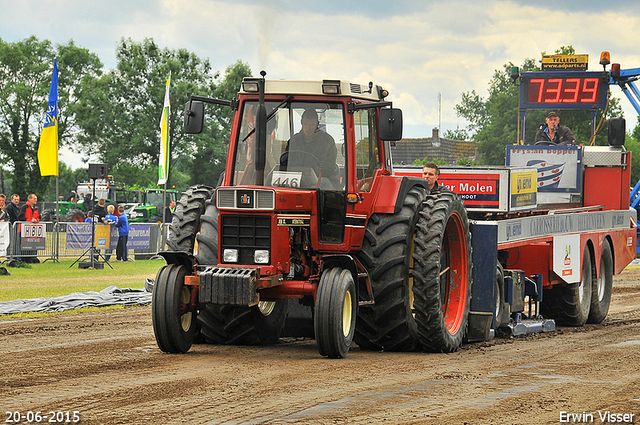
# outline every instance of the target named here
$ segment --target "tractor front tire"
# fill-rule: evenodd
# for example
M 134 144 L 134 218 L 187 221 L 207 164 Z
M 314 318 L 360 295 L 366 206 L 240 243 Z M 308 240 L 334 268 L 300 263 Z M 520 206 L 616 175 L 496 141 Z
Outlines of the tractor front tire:
M 152 320 L 154 332 L 158 346 L 163 351 L 169 353 L 186 353 L 192 346 L 196 332 L 196 315 L 195 310 L 190 304 L 192 288 L 184 284 L 184 279 L 187 274 L 188 270 L 184 265 L 171 264 L 161 268 L 157 274 L 152 295 Z
M 314 331 L 320 355 L 332 358 L 344 358 L 349 350 L 354 337 L 357 306 L 356 289 L 353 277 L 349 270 L 337 267 L 325 270 L 321 275 L 316 298 L 314 320 Z

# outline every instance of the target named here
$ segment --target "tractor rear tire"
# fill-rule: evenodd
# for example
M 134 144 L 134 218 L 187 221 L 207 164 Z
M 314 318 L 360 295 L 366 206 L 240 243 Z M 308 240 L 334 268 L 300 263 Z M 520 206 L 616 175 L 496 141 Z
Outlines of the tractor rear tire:
M 183 193 L 179 201 L 177 202 L 173 220 L 169 228 L 167 241 L 167 245 L 170 251 L 181 251 L 193 254 L 196 236 L 200 230 L 201 216 L 204 213 L 205 201 L 211 198 L 214 189 L 210 186 L 202 185 L 197 185 L 189 188 Z
M 593 270 L 593 283 L 591 303 L 589 315 L 587 323 L 601 323 L 607 316 L 611 300 L 613 279 L 613 258 L 611 248 L 608 242 L 604 241 L 603 247 L 600 259 L 600 277 L 596 278 L 595 270 Z
M 368 272 L 375 300 L 375 305 L 363 306 L 358 309 L 354 340 L 362 349 L 380 351 L 413 351 L 420 348 L 416 323 L 413 316 L 412 306 L 413 296 L 412 258 L 415 230 L 422 204 L 426 197 L 427 190 L 421 187 L 413 187 L 406 195 L 401 210 L 394 214 L 373 214 L 368 222 L 361 251 L 356 255 Z
M 582 263 L 582 279 L 580 283 L 567 284 L 566 286 L 555 286 L 544 291 L 543 298 L 541 305 L 541 312 L 543 316 L 553 318 L 560 325 L 579 327 L 584 325 L 588 319 L 592 297 L 592 291 L 593 287 L 592 278 L 592 266 L 590 250 L 585 246 Z
M 195 256 L 199 265 L 214 265 L 218 264 L 218 211 L 216 207 L 215 194 L 205 203 L 205 211 L 201 218 L 201 224 L 200 233 L 196 236 L 198 249 Z
M 271 345 L 277 343 L 285 323 L 288 310 L 288 299 L 283 299 L 278 301 L 262 301 L 257 306 L 248 307 L 208 304 L 201 305 L 197 319 L 200 325 L 200 331 L 206 342 L 214 344 L 239 345 Z
M 319 352 L 321 356 L 326 356 L 330 358 L 344 358 L 349 350 L 354 336 L 357 307 L 356 289 L 353 276 L 349 270 L 337 266 L 326 270 L 322 273 L 319 284 L 315 304 L 314 329 Z
M 64 222 L 79 222 L 81 223 L 85 221 L 85 215 L 83 211 L 77 208 L 73 208 L 68 211 L 64 216 L 62 220 Z
M 459 196 L 450 192 L 440 192 L 428 196 L 420 214 L 420 218 L 416 226 L 415 248 L 413 254 L 414 267 L 413 278 L 414 307 L 415 319 L 418 325 L 418 333 L 423 349 L 434 352 L 454 352 L 460 347 L 466 334 L 471 296 L 472 276 L 471 238 L 466 210 Z
M 52 222 L 55 216 L 55 211 L 52 209 L 46 209 L 41 213 L 40 217 L 40 221 L 45 222 Z
M 163 351 L 169 353 L 185 353 L 191 348 L 196 332 L 196 314 L 190 306 L 191 288 L 183 283 L 188 270 L 184 265 L 171 264 L 161 268 L 157 274 L 152 295 L 152 319 L 154 332 L 158 346 Z

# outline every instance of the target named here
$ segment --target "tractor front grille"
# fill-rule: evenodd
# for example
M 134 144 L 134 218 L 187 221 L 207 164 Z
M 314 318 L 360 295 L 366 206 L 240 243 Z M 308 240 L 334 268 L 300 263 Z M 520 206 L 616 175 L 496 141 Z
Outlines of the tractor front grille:
M 239 215 L 225 215 L 221 214 L 220 219 L 221 243 L 221 253 L 225 249 L 237 249 L 239 254 L 239 264 L 254 264 L 254 252 L 257 250 L 270 250 L 271 232 L 271 216 Z

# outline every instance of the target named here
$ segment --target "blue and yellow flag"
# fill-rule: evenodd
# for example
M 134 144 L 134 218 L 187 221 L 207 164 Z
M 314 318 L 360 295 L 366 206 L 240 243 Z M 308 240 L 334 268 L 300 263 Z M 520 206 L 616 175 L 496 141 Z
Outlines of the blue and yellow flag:
M 48 107 L 37 153 L 41 176 L 59 175 L 58 160 L 58 80 L 57 57 L 54 61 L 53 75 L 50 90 Z
M 159 176 L 158 185 L 166 184 L 168 178 L 169 160 L 170 156 L 169 147 L 169 128 L 170 106 L 170 95 L 169 97 L 171 73 L 170 72 L 166 82 L 166 88 L 162 116 L 160 121 L 161 137 L 161 146 L 159 160 Z

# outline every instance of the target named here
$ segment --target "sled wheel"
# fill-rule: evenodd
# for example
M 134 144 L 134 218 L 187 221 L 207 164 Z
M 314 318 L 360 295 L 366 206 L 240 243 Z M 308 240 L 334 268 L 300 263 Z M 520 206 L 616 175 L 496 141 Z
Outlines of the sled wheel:
M 355 330 L 356 308 L 356 289 L 351 271 L 339 267 L 334 267 L 323 272 L 319 283 L 315 306 L 314 327 L 319 354 L 331 358 L 344 358 L 347 354 L 352 343 Z
M 609 243 L 605 240 L 600 259 L 600 277 L 593 279 L 594 283 L 592 291 L 590 311 L 588 319 L 588 323 L 601 323 L 605 318 L 608 312 L 611 300 L 613 279 L 613 257 Z M 596 276 L 594 271 L 593 276 Z
M 503 322 L 503 317 L 505 312 L 505 308 L 504 279 L 504 273 L 502 265 L 498 262 L 497 266 L 495 284 L 494 283 L 495 299 L 495 306 L 494 310 L 495 328 L 493 329 L 497 329 Z
M 161 268 L 157 275 L 152 297 L 152 317 L 154 332 L 158 346 L 163 351 L 169 353 L 186 353 L 192 345 L 196 331 L 196 315 L 190 304 L 191 296 L 191 288 L 183 284 L 188 269 L 181 265 L 171 264 Z
M 465 207 L 458 195 L 448 192 L 442 192 L 428 196 L 421 212 L 417 225 L 414 261 L 416 265 L 413 274 L 414 309 L 420 340 L 424 350 L 438 352 L 452 352 L 457 350 L 462 343 L 467 327 L 472 281 L 471 239 Z
M 543 315 L 555 319 L 559 325 L 572 326 L 583 326 L 586 322 L 589 314 L 592 297 L 592 291 L 593 287 L 592 278 L 592 268 L 591 256 L 589 248 L 585 246 L 582 262 L 582 278 L 581 282 L 558 286 L 545 290 L 541 307 L 541 311 Z

